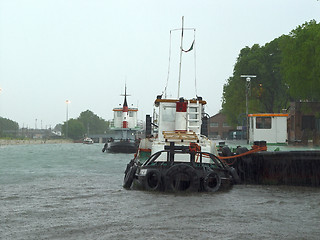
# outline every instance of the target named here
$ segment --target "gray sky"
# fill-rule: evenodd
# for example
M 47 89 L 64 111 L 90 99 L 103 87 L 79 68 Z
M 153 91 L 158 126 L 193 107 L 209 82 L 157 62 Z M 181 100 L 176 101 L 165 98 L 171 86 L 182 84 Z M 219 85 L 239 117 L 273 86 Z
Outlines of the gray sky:
M 196 60 L 197 94 L 208 102 L 206 110 L 209 115 L 214 115 L 220 110 L 223 85 L 232 74 L 236 59 L 241 49 L 256 43 L 262 45 L 294 29 L 305 22 L 314 19 L 318 22 L 320 14 L 320 1 L 314 0 L 203 0 L 199 1 L 181 0 L 117 0 L 113 1 L 103 0 L 0 0 L 0 89 L 0 116 L 17 121 L 20 126 L 34 128 L 37 118 L 37 128 L 53 126 L 66 120 L 66 99 L 71 101 L 68 107 L 69 118 L 77 118 L 82 111 L 89 109 L 99 116 L 107 120 L 112 118 L 112 109 L 122 103 L 125 81 L 129 92 L 128 104 L 140 107 L 139 119 L 144 119 L 145 114 L 151 114 L 155 97 L 163 92 L 167 79 L 168 67 L 170 30 L 181 27 L 181 17 L 185 16 L 185 27 L 196 28 Z M 183 54 L 181 96 L 191 98 L 195 96 L 194 83 L 194 52 Z M 168 96 L 177 97 L 177 88 L 180 33 L 172 32 L 172 49 L 168 91 Z M 185 34 L 184 48 L 189 48 L 193 38 L 193 32 L 188 30 Z

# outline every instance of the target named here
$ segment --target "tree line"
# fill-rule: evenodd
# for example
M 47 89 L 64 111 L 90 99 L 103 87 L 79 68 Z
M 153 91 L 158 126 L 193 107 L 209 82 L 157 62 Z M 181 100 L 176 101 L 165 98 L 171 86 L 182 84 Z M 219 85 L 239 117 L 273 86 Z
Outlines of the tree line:
M 222 108 L 221 112 L 226 115 L 230 124 L 234 125 L 242 125 L 246 110 L 246 90 L 247 86 L 246 81 L 241 75 L 256 75 L 256 78 L 251 78 L 248 100 L 249 113 L 276 113 L 288 108 L 291 101 L 320 101 L 320 24 L 313 20 L 305 23 L 293 30 L 287 35 L 283 35 L 264 45 L 254 44 L 251 48 L 247 46 L 241 50 L 234 67 L 233 74 L 227 81 L 223 88 L 222 104 Z
M 18 131 L 19 127 L 18 123 L 9 119 L 0 117 L 0 137 L 11 137 L 15 136 L 16 132 Z
M 106 132 L 109 128 L 109 122 L 98 116 L 91 111 L 89 110 L 85 110 L 87 111 L 82 112 L 78 118 L 76 119 L 70 119 L 62 125 L 62 134 L 67 137 L 76 140 L 76 139 L 80 139 L 87 135 L 92 134 L 102 134 Z
M 91 111 L 87 110 L 82 112 L 78 118 L 74 119 L 70 119 L 62 124 L 58 124 L 54 129 L 57 130 L 61 130 L 63 137 L 67 137 L 75 140 L 80 139 L 84 137 L 89 134 L 102 134 L 106 132 L 109 128 L 109 122 L 98 116 Z M 19 131 L 19 127 L 18 123 L 12 120 L 0 117 L 0 137 L 13 137 L 11 138 L 17 137 L 18 131 Z M 68 133 L 67 131 L 68 128 Z

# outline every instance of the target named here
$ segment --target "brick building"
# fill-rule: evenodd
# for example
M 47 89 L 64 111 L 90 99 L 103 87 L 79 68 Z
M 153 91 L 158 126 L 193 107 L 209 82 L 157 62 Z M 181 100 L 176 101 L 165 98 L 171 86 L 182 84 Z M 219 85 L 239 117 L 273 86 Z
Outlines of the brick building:
M 230 134 L 231 135 L 233 134 L 231 133 L 236 131 L 236 129 L 228 124 L 225 114 L 219 113 L 209 118 L 209 138 L 216 139 L 225 139 L 230 138 Z
M 319 144 L 320 126 L 320 102 L 291 102 L 289 110 L 288 127 L 288 138 L 289 142 L 303 142 L 301 143 L 306 144 L 310 141 L 317 145 Z

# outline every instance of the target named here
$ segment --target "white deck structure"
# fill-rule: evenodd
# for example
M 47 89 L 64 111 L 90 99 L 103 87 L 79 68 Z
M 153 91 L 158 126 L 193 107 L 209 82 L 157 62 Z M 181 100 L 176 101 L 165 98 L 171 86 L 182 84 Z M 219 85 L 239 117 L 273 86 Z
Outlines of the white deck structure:
M 214 143 L 205 136 L 201 135 L 201 130 L 202 118 L 206 101 L 198 99 L 185 100 L 187 99 L 155 99 L 155 107 L 159 110 L 154 112 L 154 123 L 158 125 L 157 134 L 153 141 L 151 149 L 151 154 L 163 150 L 165 145 L 169 145 L 172 141 L 177 145 L 184 146 L 188 146 L 192 143 L 197 143 L 201 147 L 201 151 L 217 154 Z M 160 160 L 165 160 L 160 157 Z
M 269 144 L 286 144 L 288 139 L 287 138 L 287 122 L 288 114 L 278 113 L 260 113 L 256 114 L 248 114 L 249 120 L 249 142 L 252 143 L 255 141 L 265 141 Z
M 128 127 L 126 128 L 136 128 L 138 127 L 137 116 L 138 108 L 128 108 L 127 112 L 124 112 L 122 107 L 120 108 L 115 108 L 113 109 L 114 115 L 114 120 L 113 118 L 114 124 L 113 128 L 123 128 L 123 122 L 124 120 L 128 122 Z M 125 117 L 122 115 L 126 114 L 126 116 Z

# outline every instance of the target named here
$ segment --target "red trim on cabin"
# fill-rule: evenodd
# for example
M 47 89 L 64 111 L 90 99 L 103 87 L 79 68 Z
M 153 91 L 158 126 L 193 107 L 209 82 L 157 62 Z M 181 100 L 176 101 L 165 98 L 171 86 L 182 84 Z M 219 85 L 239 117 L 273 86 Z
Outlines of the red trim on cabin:
M 123 128 L 128 128 L 128 122 L 127 121 L 123 121 Z
M 176 102 L 176 112 L 186 112 L 187 110 L 187 102 Z

